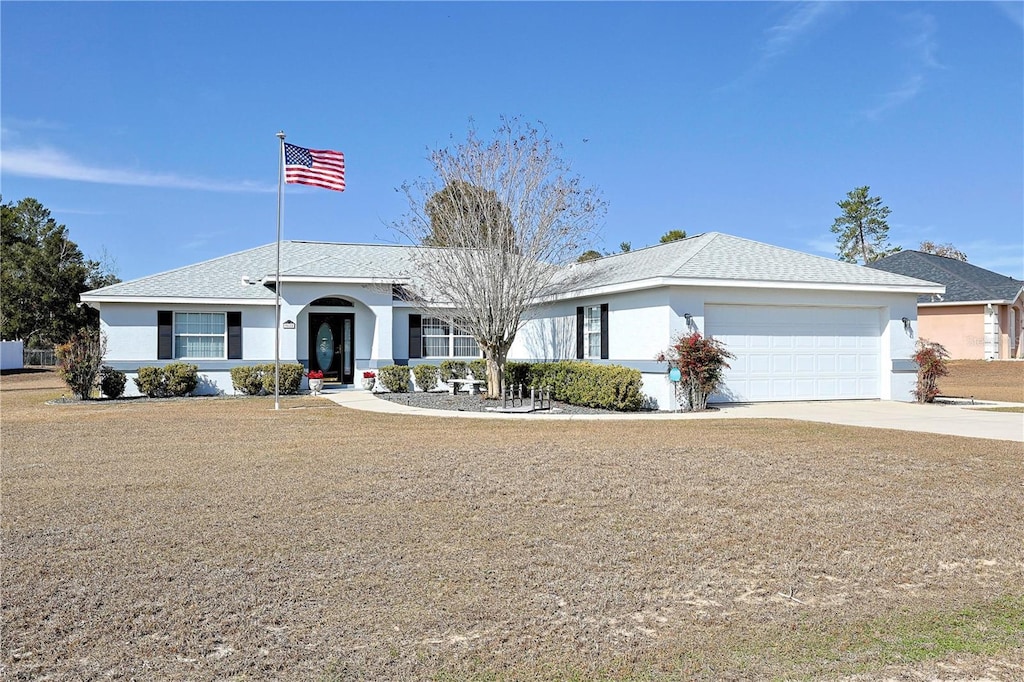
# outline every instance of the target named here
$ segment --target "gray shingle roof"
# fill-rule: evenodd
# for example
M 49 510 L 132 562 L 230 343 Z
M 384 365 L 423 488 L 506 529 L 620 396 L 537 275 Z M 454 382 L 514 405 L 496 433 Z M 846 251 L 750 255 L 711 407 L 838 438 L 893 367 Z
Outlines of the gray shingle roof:
M 959 260 L 918 251 L 909 250 L 899 252 L 870 264 L 869 268 L 900 274 L 941 283 L 946 286 L 946 292 L 940 296 L 924 295 L 919 296 L 919 302 L 1013 301 L 1020 293 L 1024 282 Z
M 927 286 L 933 283 L 839 261 L 719 233 L 711 232 L 680 240 L 593 260 L 573 266 L 585 272 L 586 288 L 628 283 L 639 279 L 656 278 L 803 283 L 808 284 L 896 286 Z
M 842 285 L 923 286 L 930 283 L 877 269 L 872 269 L 718 233 L 708 233 L 681 240 L 576 264 L 566 269 L 564 291 L 610 286 L 649 279 L 752 281 Z M 276 244 L 270 244 L 82 294 L 84 300 L 112 297 L 134 299 L 165 298 L 273 300 L 273 290 L 258 283 L 260 279 L 273 276 L 276 270 Z M 410 259 L 421 247 L 394 245 L 347 244 L 285 240 L 281 245 L 281 277 L 326 277 L 385 280 L 403 277 L 415 270 Z M 243 282 L 246 275 L 251 283 Z
M 259 284 L 259 279 L 276 274 L 276 242 L 188 266 L 91 291 L 83 295 L 84 300 L 95 297 L 120 297 L 146 299 L 152 297 L 260 300 L 273 300 L 275 296 L 272 289 Z M 281 277 L 293 276 L 386 279 L 396 277 L 409 269 L 407 264 L 409 252 L 417 247 L 390 245 L 346 244 L 299 241 L 283 241 L 281 245 Z M 246 284 L 242 277 L 247 275 L 252 283 Z

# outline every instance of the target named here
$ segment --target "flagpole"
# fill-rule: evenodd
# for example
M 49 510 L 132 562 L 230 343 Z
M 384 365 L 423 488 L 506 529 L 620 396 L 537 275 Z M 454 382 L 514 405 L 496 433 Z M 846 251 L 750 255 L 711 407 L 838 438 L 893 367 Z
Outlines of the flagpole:
M 278 183 L 277 239 L 276 250 L 276 271 L 275 290 L 276 294 L 275 309 L 275 401 L 274 410 L 280 410 L 279 396 L 280 368 L 281 300 L 281 247 L 283 204 L 284 142 L 286 136 L 283 131 L 279 131 L 276 135 L 280 141 Z

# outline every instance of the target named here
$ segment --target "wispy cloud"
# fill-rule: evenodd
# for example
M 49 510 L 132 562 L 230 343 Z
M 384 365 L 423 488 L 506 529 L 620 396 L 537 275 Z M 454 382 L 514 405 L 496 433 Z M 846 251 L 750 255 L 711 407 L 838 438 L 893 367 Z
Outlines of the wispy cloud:
M 937 26 L 934 16 L 921 13 L 913 13 L 905 17 L 910 28 L 903 41 L 903 46 L 908 55 L 905 78 L 898 85 L 882 95 L 878 104 L 864 111 L 864 116 L 871 120 L 877 120 L 886 112 L 902 105 L 916 98 L 925 89 L 928 74 L 932 71 L 943 67 L 937 59 L 938 45 L 936 38 Z
M 804 38 L 824 24 L 826 20 L 845 11 L 844 3 L 832 2 L 801 2 L 793 4 L 779 21 L 765 30 L 763 40 L 756 46 L 757 60 L 743 75 L 718 90 L 726 90 L 735 89 L 769 68 L 777 61 L 796 48 Z
M 178 189 L 202 190 L 217 192 L 256 192 L 261 193 L 275 191 L 275 186 L 251 181 L 228 181 L 167 173 L 160 173 L 137 169 L 101 167 L 77 160 L 62 151 L 49 147 L 31 148 L 5 148 L 0 159 L 0 169 L 3 173 L 18 176 L 118 185 Z
M 819 2 L 797 4 L 780 22 L 766 30 L 765 34 L 766 38 L 760 49 L 760 59 L 759 66 L 766 66 L 776 59 L 790 51 L 799 40 L 813 29 L 831 12 L 835 11 L 837 5 L 833 3 Z
M 1017 0 L 1015 1 L 998 1 L 991 3 L 997 10 L 1024 31 L 1024 4 Z

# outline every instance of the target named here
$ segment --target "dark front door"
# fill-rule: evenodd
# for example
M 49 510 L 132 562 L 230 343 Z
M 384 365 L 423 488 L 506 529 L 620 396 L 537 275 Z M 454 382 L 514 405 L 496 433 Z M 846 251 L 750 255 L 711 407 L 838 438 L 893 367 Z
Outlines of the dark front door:
M 353 383 L 354 365 L 354 313 L 309 313 L 309 366 L 311 370 L 318 369 L 323 371 L 325 380 L 342 382 L 348 384 Z

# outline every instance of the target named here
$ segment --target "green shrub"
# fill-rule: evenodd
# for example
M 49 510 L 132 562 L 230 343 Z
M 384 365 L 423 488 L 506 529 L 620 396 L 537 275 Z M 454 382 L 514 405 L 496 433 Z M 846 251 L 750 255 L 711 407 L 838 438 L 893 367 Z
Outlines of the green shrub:
M 642 389 L 642 377 L 638 370 L 615 365 L 597 365 L 589 362 L 569 361 L 534 363 L 528 367 L 529 385 L 539 388 L 551 387 L 553 399 L 570 404 L 621 411 L 637 411 L 644 405 L 645 399 Z
M 531 371 L 532 363 L 511 361 L 505 363 L 504 376 L 505 387 L 517 387 L 521 385 L 527 386 L 531 384 Z
M 168 394 L 166 390 L 166 383 L 162 367 L 156 367 L 148 366 L 146 367 L 140 367 L 134 382 L 141 393 L 149 397 L 166 397 Z
M 230 372 L 234 390 L 239 393 L 250 395 L 273 394 L 275 387 L 275 365 L 271 363 L 251 366 L 240 366 L 232 368 Z M 296 363 L 286 363 L 280 365 L 279 379 L 280 379 L 279 394 L 298 394 L 305 371 L 303 365 Z
M 447 382 L 453 379 L 463 379 L 467 378 L 467 372 L 469 367 L 465 361 L 455 360 L 443 360 L 440 365 L 440 381 Z
M 377 370 L 377 380 L 381 382 L 385 388 L 392 392 L 399 393 L 409 392 L 409 367 L 392 364 L 382 367 Z
M 150 397 L 179 397 L 187 395 L 193 391 L 198 385 L 198 367 L 192 364 L 180 363 L 172 363 L 162 367 L 140 367 L 137 376 L 134 380 L 140 392 Z
M 233 387 L 235 392 L 247 395 L 258 395 L 262 393 L 263 389 L 263 371 L 259 368 L 263 366 L 238 366 L 231 368 L 230 373 Z
M 127 380 L 126 374 L 109 366 L 103 366 L 100 371 L 100 387 L 103 394 L 112 399 L 116 399 L 122 396 Z
M 198 369 L 197 365 L 182 363 L 172 363 L 167 365 L 163 368 L 166 379 L 166 389 L 171 396 L 178 397 L 186 396 L 196 389 L 198 382 Z
M 298 394 L 305 369 L 302 364 L 295 363 L 280 364 L 279 371 L 279 394 Z M 262 371 L 262 388 L 268 394 L 273 394 L 275 385 L 275 364 L 264 364 L 256 367 Z
M 105 338 L 97 332 L 86 329 L 82 329 L 74 334 L 67 343 L 56 346 L 57 366 L 57 374 L 68 386 L 74 395 L 84 400 L 89 399 L 97 380 L 105 351 Z
M 437 387 L 438 383 L 439 368 L 437 366 L 428 364 L 421 364 L 413 367 L 412 370 L 416 385 L 420 390 L 425 392 L 430 391 Z
M 551 387 L 553 391 L 552 397 L 558 400 L 566 402 L 564 395 L 565 389 L 577 370 L 577 366 L 583 364 L 578 361 L 565 361 L 535 363 L 531 366 L 530 377 L 530 384 L 537 388 Z
M 473 379 L 485 382 L 482 388 L 486 389 L 487 375 L 487 363 L 486 359 L 479 358 L 469 362 L 469 369 L 473 376 Z

